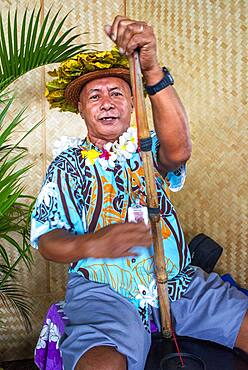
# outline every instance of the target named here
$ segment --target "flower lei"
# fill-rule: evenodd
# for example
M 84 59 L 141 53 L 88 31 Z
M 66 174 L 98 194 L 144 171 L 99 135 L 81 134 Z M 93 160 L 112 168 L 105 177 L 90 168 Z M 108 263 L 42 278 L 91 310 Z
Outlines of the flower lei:
M 105 171 L 108 167 L 112 169 L 115 167 L 115 162 L 117 161 L 122 162 L 127 159 L 130 159 L 136 151 L 138 147 L 137 138 L 137 131 L 134 127 L 129 127 L 126 132 L 125 132 L 113 143 L 109 142 L 103 146 L 103 151 L 98 151 L 94 149 L 86 150 L 81 150 L 82 157 L 86 159 L 86 165 L 94 165 L 95 162 L 98 161 Z

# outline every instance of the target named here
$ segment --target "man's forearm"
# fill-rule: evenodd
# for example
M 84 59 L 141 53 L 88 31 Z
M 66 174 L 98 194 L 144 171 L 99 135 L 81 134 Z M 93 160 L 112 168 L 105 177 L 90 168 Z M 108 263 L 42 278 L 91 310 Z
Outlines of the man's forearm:
M 39 239 L 39 250 L 42 256 L 48 260 L 61 263 L 69 263 L 88 258 L 117 258 L 137 255 L 132 249 L 135 246 L 143 246 L 149 248 L 152 242 L 150 226 L 145 224 L 144 222 L 134 223 L 125 222 L 108 225 L 94 232 L 76 236 L 65 230 L 61 229 L 56 229 L 43 235 Z
M 167 170 L 173 170 L 180 166 L 180 164 L 185 162 L 189 159 L 191 152 L 191 143 L 187 118 L 186 113 L 175 90 L 172 86 L 170 86 L 156 94 L 150 98 L 153 112 L 154 126 L 160 142 L 160 147 L 159 156 L 161 164 L 165 166 Z
M 39 250 L 41 254 L 45 259 L 56 262 L 61 263 L 69 263 L 74 262 L 80 259 L 90 257 L 90 250 L 88 240 L 89 239 L 88 234 L 82 235 L 74 235 L 65 230 L 61 229 L 56 229 L 43 235 L 39 238 Z
M 155 130 L 158 136 L 160 143 L 159 159 L 162 166 L 168 170 L 173 170 L 180 166 L 180 164 L 185 162 L 189 159 L 191 152 L 191 144 L 187 116 L 183 106 L 173 86 L 169 86 L 150 97 L 152 107 L 154 124 Z M 146 85 L 154 85 L 164 77 L 161 68 L 157 68 L 145 74 Z

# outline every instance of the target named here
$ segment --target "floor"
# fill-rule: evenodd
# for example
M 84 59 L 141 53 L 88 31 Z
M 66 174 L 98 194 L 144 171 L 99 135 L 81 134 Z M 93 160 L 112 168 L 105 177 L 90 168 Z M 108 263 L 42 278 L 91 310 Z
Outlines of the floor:
M 36 370 L 38 369 L 34 363 L 34 361 L 32 360 L 24 360 L 20 361 L 16 361 L 6 362 L 0 363 L 0 370 Z

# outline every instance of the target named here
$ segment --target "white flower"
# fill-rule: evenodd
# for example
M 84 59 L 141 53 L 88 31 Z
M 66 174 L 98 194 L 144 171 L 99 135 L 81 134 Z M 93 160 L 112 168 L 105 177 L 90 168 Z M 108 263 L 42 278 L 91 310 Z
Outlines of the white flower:
M 114 162 L 116 161 L 117 157 L 116 153 L 111 152 L 110 155 L 110 157 L 108 161 L 110 165 L 110 166 L 114 167 L 115 163 Z
M 52 320 L 48 319 L 47 318 L 46 323 L 43 327 L 40 334 L 37 345 L 36 344 L 36 349 L 44 348 L 46 347 L 49 336 L 49 328 L 51 321 Z
M 104 147 L 109 153 L 112 148 L 113 144 L 112 142 L 108 142 L 108 143 L 104 145 Z
M 138 285 L 139 292 L 136 296 L 135 298 L 140 300 L 140 305 L 143 309 L 147 304 L 149 304 L 154 307 L 157 307 L 158 303 L 158 297 L 156 279 L 152 280 L 149 286 L 150 287 L 147 287 L 143 285 Z
M 103 157 L 99 157 L 98 160 L 101 165 L 104 169 L 107 169 L 107 167 L 114 168 L 115 166 L 115 162 L 117 158 L 117 155 L 116 154 L 112 152 L 108 152 L 109 159 L 108 157 L 108 159 Z M 107 150 L 106 147 L 105 149 Z
M 55 324 L 51 322 L 50 326 L 49 337 L 49 342 L 55 342 L 56 344 L 56 349 L 58 349 L 59 341 L 59 340 L 61 336 L 60 332 L 59 332 L 58 328 Z
M 130 136 L 129 137 L 130 140 L 132 137 L 136 138 L 137 141 L 137 129 L 133 127 L 129 127 L 127 130 L 127 132 Z
M 59 340 L 61 336 L 57 326 L 50 320 L 52 319 L 47 319 L 46 322 L 41 331 L 38 342 L 36 346 L 36 350 L 38 349 L 45 348 L 47 344 L 48 340 L 50 342 L 55 342 L 56 344 L 56 349 L 58 349 Z
M 54 147 L 52 151 L 53 155 L 53 158 L 55 158 L 62 152 L 70 147 L 74 147 L 78 146 L 81 141 L 81 139 L 76 137 L 62 136 L 59 139 L 54 142 Z
M 119 143 L 116 143 L 115 148 L 116 148 L 116 152 L 118 155 L 118 157 L 123 157 L 127 159 L 129 159 L 131 158 L 133 153 L 136 152 L 137 148 L 137 139 L 134 135 L 133 129 L 129 128 L 127 132 L 124 132 L 122 136 L 119 139 Z
M 135 142 L 129 141 L 126 146 L 126 150 L 131 153 L 134 153 L 135 152 L 137 148 L 137 144 L 133 143 Z
M 123 152 L 123 156 L 127 159 L 131 159 L 132 155 L 133 154 L 126 150 L 124 151 Z
M 125 138 L 124 134 L 127 134 L 125 131 L 121 137 L 120 135 L 118 142 L 119 140 L 119 145 L 118 146 L 120 147 L 125 146 L 126 143 L 128 139 Z
M 130 153 L 127 149 L 127 145 L 123 145 L 119 150 L 117 150 L 118 159 L 120 160 L 124 160 L 125 158 L 127 159 L 131 159 L 132 155 L 132 153 Z
M 121 163 L 125 161 L 125 159 L 131 159 L 132 155 L 136 152 L 138 146 L 137 143 L 137 133 L 136 129 L 129 127 L 126 132 L 121 135 L 118 140 L 113 143 L 110 142 L 104 145 L 104 150 L 109 154 L 98 158 L 100 165 L 105 169 L 109 168 L 107 167 L 114 168 L 115 166 L 115 161 L 117 160 Z

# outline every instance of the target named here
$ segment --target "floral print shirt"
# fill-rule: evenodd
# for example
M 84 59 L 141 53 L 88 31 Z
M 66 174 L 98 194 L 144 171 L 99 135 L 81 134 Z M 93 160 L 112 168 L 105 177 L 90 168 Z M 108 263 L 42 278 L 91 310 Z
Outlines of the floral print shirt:
M 130 158 L 120 162 L 116 161 L 114 166 L 106 168 L 97 159 L 91 162 L 86 160 L 82 153 L 99 150 L 86 138 L 78 146 L 70 148 L 58 155 L 48 168 L 45 180 L 39 194 L 32 214 L 31 229 L 31 242 L 34 248 L 38 248 L 38 240 L 40 236 L 56 228 L 63 228 L 76 235 L 92 232 L 110 224 L 127 221 L 127 215 L 128 207 L 138 202 L 145 206 L 147 201 L 143 167 L 141 157 L 138 149 Z M 76 272 L 83 275 L 88 279 L 101 283 L 108 283 L 113 289 L 133 303 L 140 313 L 144 323 L 148 328 L 148 306 L 159 307 L 153 259 L 153 245 L 149 249 L 137 246 L 138 256 L 134 258 L 99 259 L 89 258 L 80 260 L 69 265 L 69 272 Z M 173 301 L 179 298 L 186 289 L 191 280 L 195 270 L 190 264 L 190 254 L 175 210 L 169 198 L 170 191 L 177 191 L 182 188 L 185 177 L 185 169 L 184 165 L 176 171 L 168 173 L 165 179 L 156 171 L 156 162 L 159 143 L 155 133 L 152 133 L 152 152 L 154 163 L 157 192 L 159 202 L 161 218 L 161 229 L 164 247 L 166 267 L 169 279 L 168 286 L 169 299 Z

